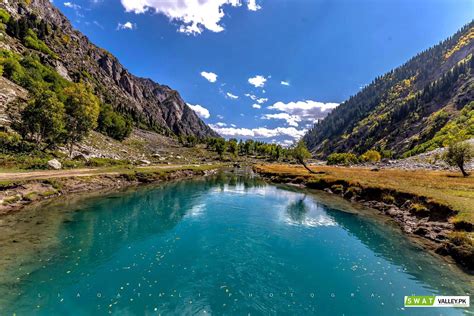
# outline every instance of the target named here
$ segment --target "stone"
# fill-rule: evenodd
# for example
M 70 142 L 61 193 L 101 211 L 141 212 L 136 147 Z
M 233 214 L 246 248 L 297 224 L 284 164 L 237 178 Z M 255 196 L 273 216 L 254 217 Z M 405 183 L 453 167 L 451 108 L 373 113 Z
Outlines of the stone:
M 143 159 L 144 160 L 140 160 L 139 163 L 143 165 L 147 165 L 151 164 L 151 162 L 147 160 Z
M 62 164 L 56 159 L 52 159 L 47 162 L 49 168 L 56 170 L 60 170 L 62 168 Z

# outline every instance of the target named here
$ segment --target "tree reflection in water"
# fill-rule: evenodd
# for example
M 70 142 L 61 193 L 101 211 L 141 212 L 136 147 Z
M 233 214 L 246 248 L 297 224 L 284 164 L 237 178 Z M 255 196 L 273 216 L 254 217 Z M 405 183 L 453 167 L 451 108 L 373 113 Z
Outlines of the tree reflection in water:
M 305 221 L 308 211 L 309 211 L 307 206 L 305 202 L 306 196 L 307 195 L 303 195 L 305 196 L 295 201 L 290 203 L 287 207 L 286 212 L 288 216 L 289 219 L 293 222 L 299 224 L 303 224 Z

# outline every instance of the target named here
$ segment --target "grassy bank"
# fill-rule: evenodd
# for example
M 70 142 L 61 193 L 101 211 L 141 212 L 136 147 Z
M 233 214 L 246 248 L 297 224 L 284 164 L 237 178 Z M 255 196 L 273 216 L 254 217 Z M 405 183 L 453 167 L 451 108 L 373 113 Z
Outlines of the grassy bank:
M 209 165 L 180 165 L 135 167 L 112 167 L 104 168 L 48 171 L 0 173 L 0 215 L 18 210 L 30 203 L 68 194 L 87 192 L 94 192 L 102 190 L 112 190 L 134 185 L 164 181 L 203 175 L 212 170 L 223 168 L 223 164 L 211 164 Z
M 329 183 L 346 182 L 352 186 L 358 186 L 366 188 L 378 188 L 397 191 L 398 192 L 412 194 L 426 199 L 430 201 L 444 205 L 458 213 L 451 219 L 454 221 L 464 221 L 474 224 L 474 177 L 462 177 L 459 173 L 436 171 L 417 170 L 413 171 L 389 169 L 382 169 L 378 171 L 372 171 L 366 168 L 356 168 L 323 166 L 313 167 L 314 171 L 323 173 L 314 175 L 310 173 L 302 167 L 291 165 L 285 165 L 270 164 L 266 165 L 257 165 L 256 168 L 259 173 L 274 175 L 293 177 L 299 177 L 307 181 L 316 181 L 321 180 Z
M 318 174 L 311 174 L 302 167 L 292 165 L 270 164 L 263 164 L 253 167 L 256 172 L 275 182 L 292 183 L 301 183 L 311 188 L 331 191 L 348 199 L 365 202 L 372 201 L 379 203 L 377 208 L 389 215 L 391 207 L 400 208 L 400 213 L 391 217 L 400 216 L 403 211 L 421 226 L 412 230 L 404 229 L 424 237 L 433 233 L 428 227 L 428 232 L 422 226 L 426 221 L 435 225 L 439 223 L 446 226 L 446 234 L 440 237 L 428 238 L 438 243 L 437 252 L 450 255 L 458 262 L 469 269 L 474 269 L 474 177 L 462 177 L 458 173 L 437 171 L 416 170 L 415 171 L 388 169 L 373 170 L 365 168 L 318 166 L 311 168 Z M 401 225 L 414 224 L 400 221 Z

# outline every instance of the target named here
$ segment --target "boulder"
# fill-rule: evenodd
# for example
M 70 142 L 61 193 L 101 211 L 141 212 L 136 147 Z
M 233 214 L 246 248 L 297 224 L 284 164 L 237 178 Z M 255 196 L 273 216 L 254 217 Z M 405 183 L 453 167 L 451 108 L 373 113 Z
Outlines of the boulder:
M 143 159 L 144 160 L 140 160 L 139 163 L 142 165 L 147 165 L 151 164 L 151 162 L 147 160 Z
M 53 160 L 49 160 L 47 164 L 50 169 L 59 170 L 62 168 L 62 164 L 56 159 L 51 159 Z

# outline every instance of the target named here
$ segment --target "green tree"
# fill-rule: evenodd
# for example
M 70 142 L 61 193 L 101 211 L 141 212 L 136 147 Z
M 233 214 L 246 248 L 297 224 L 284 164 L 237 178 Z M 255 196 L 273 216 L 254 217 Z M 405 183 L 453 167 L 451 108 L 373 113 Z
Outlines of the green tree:
M 215 140 L 215 144 L 214 146 L 216 151 L 221 159 L 223 158 L 223 156 L 227 149 L 227 142 L 222 138 L 218 138 Z
M 102 104 L 100 112 L 98 119 L 98 130 L 104 134 L 109 136 L 117 140 L 121 141 L 128 137 L 132 130 L 132 122 L 128 119 L 114 110 L 110 104 Z
M 65 111 L 63 103 L 59 101 L 55 93 L 51 91 L 45 91 L 39 94 L 31 101 L 28 104 L 21 113 L 22 122 L 19 128 L 23 135 L 23 137 L 34 141 L 39 145 L 45 143 L 47 147 L 60 143 L 61 138 L 64 134 L 65 129 L 64 121 L 65 115 Z
M 464 166 L 466 162 L 473 158 L 474 155 L 472 145 L 467 142 L 452 142 L 448 147 L 446 152 L 444 156 L 444 160 L 451 166 L 457 166 L 461 171 L 464 177 L 466 177 L 469 175 L 466 171 Z
M 311 154 L 307 148 L 303 140 L 302 139 L 297 142 L 297 143 L 291 152 L 292 156 L 301 164 L 311 173 L 316 173 L 310 169 L 305 162 L 306 159 L 311 158 Z
M 82 84 L 77 84 L 63 90 L 66 97 L 66 99 L 64 103 L 65 107 L 67 127 L 66 134 L 66 140 L 69 145 L 70 156 L 72 154 L 74 144 L 82 140 L 91 130 L 96 128 L 100 109 L 100 103 L 98 98 L 93 94 Z
M 230 139 L 228 143 L 228 150 L 235 158 L 238 154 L 238 145 L 237 140 L 233 139 Z

